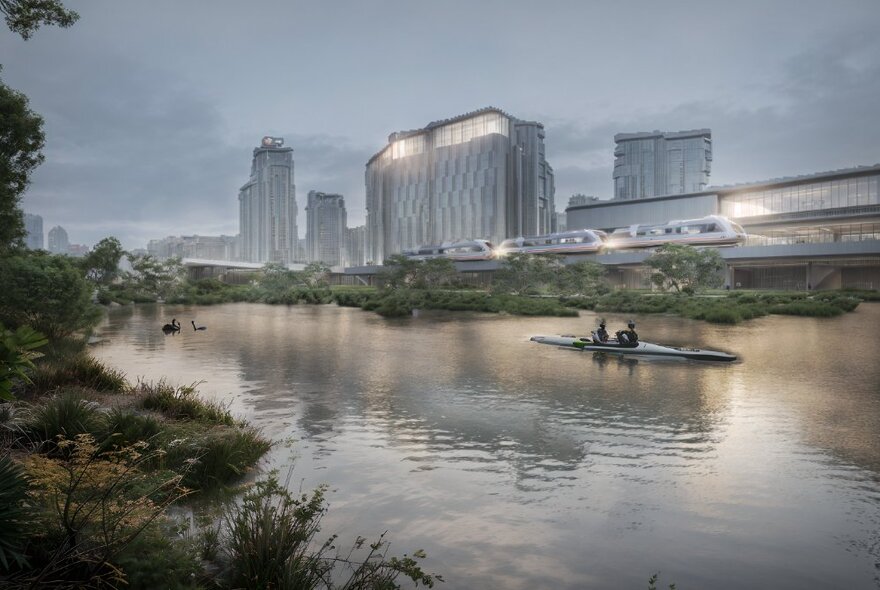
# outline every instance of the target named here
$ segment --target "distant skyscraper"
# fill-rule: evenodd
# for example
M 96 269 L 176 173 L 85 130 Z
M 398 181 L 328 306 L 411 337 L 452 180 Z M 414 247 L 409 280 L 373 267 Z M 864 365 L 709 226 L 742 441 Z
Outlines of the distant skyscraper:
M 431 123 L 422 129 L 391 133 L 388 145 L 370 159 L 366 166 L 366 190 L 368 258 L 379 263 L 391 255 L 420 245 L 458 239 L 483 238 L 497 243 L 508 237 L 551 232 L 553 222 L 555 185 L 552 167 L 546 162 L 544 148 L 544 129 L 541 123 L 518 120 L 498 109 L 490 107 L 453 118 Z
M 330 266 L 336 266 L 344 264 L 347 215 L 343 196 L 338 194 L 331 194 L 315 191 L 309 191 L 307 209 L 307 257 L 310 262 L 321 262 Z
M 48 251 L 57 254 L 67 254 L 70 244 L 67 232 L 62 226 L 56 226 L 48 231 Z
M 161 239 L 149 240 L 147 248 L 147 253 L 161 261 L 172 257 L 217 260 L 237 260 L 237 238 L 233 236 L 204 236 L 194 235 L 192 236 L 171 236 Z
M 41 216 L 32 214 L 24 213 L 24 219 L 26 234 L 26 239 L 25 243 L 27 248 L 33 250 L 39 250 L 44 248 L 43 220 Z
M 554 231 L 559 232 L 566 231 L 567 227 L 567 217 L 566 213 L 562 212 L 556 212 L 555 217 L 556 220 L 555 223 Z
M 363 266 L 366 262 L 366 227 L 362 225 L 352 228 L 347 229 L 346 236 L 346 266 Z
M 624 133 L 615 135 L 614 199 L 636 199 L 656 196 L 678 194 L 703 191 L 708 184 L 712 158 L 711 129 L 700 129 L 691 131 L 669 132 Z
M 291 263 L 296 259 L 298 235 L 296 222 L 297 210 L 295 195 L 293 149 L 283 147 L 283 138 L 264 137 L 259 148 L 254 148 L 250 178 L 239 192 L 240 212 L 241 257 L 243 261 Z

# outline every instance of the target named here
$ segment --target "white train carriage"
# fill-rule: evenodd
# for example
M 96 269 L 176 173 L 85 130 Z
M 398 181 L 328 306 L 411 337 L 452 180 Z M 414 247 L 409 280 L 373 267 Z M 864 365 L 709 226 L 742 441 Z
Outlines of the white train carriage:
M 596 253 L 604 247 L 607 234 L 599 230 L 582 229 L 555 233 L 546 235 L 530 237 L 521 237 L 504 240 L 499 247 L 497 255 L 502 256 L 513 253 L 546 254 L 567 254 Z
M 668 222 L 664 224 L 640 224 L 614 230 L 608 239 L 607 245 L 608 249 L 630 249 L 655 247 L 670 243 L 675 244 L 723 246 L 733 245 L 743 242 L 747 237 L 745 230 L 738 224 L 722 216 L 711 215 L 703 218 Z
M 491 243 L 486 240 L 476 239 L 474 240 L 463 240 L 452 242 L 445 242 L 439 245 L 429 245 L 404 251 L 403 255 L 407 258 L 415 260 L 426 260 L 438 258 L 444 258 L 457 261 L 489 260 L 495 258 L 495 251 Z

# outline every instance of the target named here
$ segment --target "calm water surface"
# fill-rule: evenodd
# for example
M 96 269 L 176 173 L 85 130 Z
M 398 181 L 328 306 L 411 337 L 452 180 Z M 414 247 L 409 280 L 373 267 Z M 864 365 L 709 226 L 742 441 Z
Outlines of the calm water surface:
M 331 508 L 323 532 L 373 537 L 388 529 L 393 553 L 428 550 L 427 570 L 445 574 L 444 588 L 643 588 L 653 572 L 682 589 L 802 588 L 879 588 L 880 576 L 880 304 L 863 304 L 856 312 L 837 319 L 769 317 L 728 328 L 665 316 L 636 317 L 640 334 L 648 341 L 726 350 L 740 354 L 742 362 L 724 365 L 677 361 L 608 359 L 528 342 L 531 334 L 588 333 L 597 318 L 587 311 L 578 318 L 527 318 L 457 314 L 424 314 L 408 320 L 386 320 L 362 310 L 332 306 L 274 306 L 235 304 L 214 307 L 150 306 L 115 308 L 99 330 L 108 340 L 94 353 L 135 377 L 184 384 L 200 381 L 203 395 L 230 402 L 234 412 L 255 421 L 272 439 L 295 441 L 273 449 L 268 464 L 294 467 L 296 488 L 329 483 Z M 164 336 L 158 328 L 174 316 L 185 325 L 180 335 Z M 608 315 L 610 326 L 622 326 L 625 316 Z M 192 318 L 208 331 L 186 330 Z

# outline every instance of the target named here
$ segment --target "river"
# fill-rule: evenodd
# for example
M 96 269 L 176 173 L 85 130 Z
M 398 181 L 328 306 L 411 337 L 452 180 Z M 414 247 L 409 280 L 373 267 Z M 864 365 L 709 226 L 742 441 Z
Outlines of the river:
M 728 589 L 879 588 L 880 572 L 880 304 L 863 304 L 854 312 L 832 320 L 770 316 L 734 326 L 720 326 L 668 316 L 636 316 L 637 330 L 646 341 L 730 351 L 742 358 L 731 365 L 689 361 L 604 358 L 529 342 L 534 334 L 587 333 L 597 324 L 595 313 L 582 312 L 580 318 L 526 318 L 484 314 L 422 313 L 411 319 L 389 320 L 352 307 L 233 304 L 210 307 L 132 306 L 111 309 L 98 331 L 107 341 L 93 348 L 94 354 L 135 378 L 185 384 L 199 381 L 203 395 L 230 403 L 233 412 L 258 424 L 277 444 L 265 466 L 294 467 L 292 486 L 305 489 L 328 483 L 330 507 L 322 533 L 340 532 L 343 540 L 389 532 L 392 555 L 426 549 L 425 569 L 445 575 L 444 588 L 647 588 L 647 577 L 659 571 L 662 587 Z M 185 325 L 180 334 L 165 336 L 158 328 L 174 316 Z M 607 313 L 610 330 L 622 328 L 626 317 Z M 191 319 L 208 330 L 192 331 Z

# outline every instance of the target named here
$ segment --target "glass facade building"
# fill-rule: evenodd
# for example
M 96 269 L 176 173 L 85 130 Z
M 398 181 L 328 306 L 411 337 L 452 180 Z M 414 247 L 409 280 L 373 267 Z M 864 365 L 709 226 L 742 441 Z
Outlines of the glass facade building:
M 47 248 L 49 252 L 56 254 L 66 254 L 70 248 L 70 244 L 67 232 L 62 226 L 56 226 L 49 230 Z
M 28 249 L 35 250 L 40 250 L 44 248 L 43 218 L 38 215 L 24 213 L 24 221 L 26 233 L 25 244 Z
M 392 133 L 387 146 L 368 161 L 365 174 L 367 217 L 367 259 L 380 263 L 389 256 L 410 248 L 452 240 L 480 238 L 496 243 L 508 237 L 546 233 L 553 228 L 555 185 L 552 167 L 545 160 L 543 124 L 515 119 L 500 110 L 491 107 L 450 119 L 434 122 L 422 129 Z
M 291 263 L 297 259 L 298 230 L 297 225 L 297 207 L 295 195 L 293 149 L 284 147 L 282 138 L 264 137 L 260 146 L 254 149 L 249 181 L 239 190 L 240 220 L 240 255 L 243 261 Z
M 345 253 L 347 215 L 343 196 L 338 194 L 331 194 L 315 191 L 309 191 L 307 206 L 307 231 L 306 238 L 307 258 L 309 262 L 320 262 L 332 267 L 344 264 L 346 258 Z
M 614 192 L 614 199 L 637 199 L 665 195 L 679 194 L 703 191 L 708 184 L 711 169 L 712 153 L 711 129 L 701 129 L 689 131 L 671 132 L 628 133 L 615 135 Z

